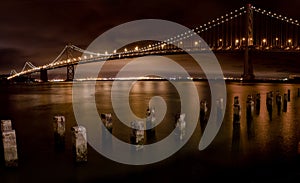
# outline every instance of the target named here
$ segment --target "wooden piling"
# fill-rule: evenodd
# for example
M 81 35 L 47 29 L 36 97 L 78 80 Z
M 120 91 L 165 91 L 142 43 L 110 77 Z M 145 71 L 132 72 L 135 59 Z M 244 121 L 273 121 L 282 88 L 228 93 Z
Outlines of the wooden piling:
M 287 112 L 287 107 L 288 99 L 288 95 L 286 94 L 284 94 L 284 98 L 283 101 L 284 99 L 283 106 L 283 112 Z
M 74 126 L 76 127 L 72 127 L 71 132 L 72 130 L 72 145 L 73 157 L 75 162 L 87 162 L 87 141 L 86 128 L 82 126 Z
M 1 120 L 1 132 L 12 130 L 12 125 L 11 120 Z
M 65 117 L 63 116 L 54 116 L 53 129 L 54 127 L 54 135 L 55 145 L 58 147 L 63 148 L 65 143 Z
M 235 96 L 234 98 L 233 113 L 233 122 L 234 124 L 238 124 L 240 123 L 241 109 L 239 102 L 239 100 L 238 96 Z
M 175 125 L 177 134 L 178 135 L 180 140 L 183 140 L 184 136 L 185 138 L 186 129 L 185 114 L 183 113 L 184 114 L 180 114 L 179 117 L 176 122 L 176 127 Z
M 131 121 L 132 134 L 131 132 L 130 138 L 131 144 L 136 145 L 136 150 L 139 150 L 143 148 L 144 144 L 145 134 L 144 129 L 145 131 L 145 126 L 144 121 L 133 121 L 132 123 Z
M 8 167 L 17 167 L 18 165 L 18 157 L 17 148 L 16 137 L 15 130 L 9 130 L 2 132 L 3 147 L 4 153 L 5 166 Z

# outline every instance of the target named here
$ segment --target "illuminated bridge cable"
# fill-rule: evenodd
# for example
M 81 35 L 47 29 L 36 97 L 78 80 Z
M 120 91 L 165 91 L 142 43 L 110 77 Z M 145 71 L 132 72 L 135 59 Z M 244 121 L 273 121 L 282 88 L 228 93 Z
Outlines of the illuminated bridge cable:
M 25 71 L 26 67 L 27 66 L 31 68 L 31 69 L 38 68 L 35 66 L 30 62 L 26 62 L 23 67 L 22 71 L 21 72 Z

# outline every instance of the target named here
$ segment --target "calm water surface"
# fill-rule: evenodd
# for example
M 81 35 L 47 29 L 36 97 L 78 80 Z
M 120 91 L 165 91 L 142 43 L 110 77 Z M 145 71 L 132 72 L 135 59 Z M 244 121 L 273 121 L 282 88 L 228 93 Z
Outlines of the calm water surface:
M 160 162 L 154 164 L 141 166 L 133 166 L 121 164 L 108 159 L 99 154 L 89 146 L 88 163 L 80 165 L 74 164 L 72 160 L 71 147 L 71 127 L 76 125 L 72 104 L 72 83 L 48 83 L 46 84 L 32 84 L 0 86 L 0 94 L 1 108 L 0 115 L 1 119 L 11 119 L 17 135 L 19 159 L 19 167 L 15 169 L 8 169 L 3 166 L 3 158 L 1 158 L 0 175 L 0 182 L 106 182 L 115 180 L 137 182 L 174 182 L 194 180 L 205 182 L 218 180 L 236 182 L 290 182 L 300 178 L 300 160 L 297 149 L 300 138 L 300 99 L 297 92 L 300 84 L 264 83 L 227 83 L 227 106 L 222 126 L 214 141 L 203 151 L 198 151 L 198 144 L 201 138 L 203 130 L 199 122 L 192 137 L 184 147 L 172 156 Z M 156 140 L 162 140 L 174 129 L 174 115 L 180 111 L 180 99 L 176 90 L 168 81 L 139 81 L 132 87 L 129 99 L 133 112 L 138 116 L 144 119 L 149 100 L 154 96 L 160 96 L 164 98 L 168 108 L 165 118 L 156 128 Z M 97 82 L 95 93 L 98 113 L 112 113 L 114 125 L 113 134 L 124 142 L 129 142 L 130 129 L 120 122 L 114 114 L 110 98 L 112 81 Z M 64 150 L 57 151 L 54 147 L 53 129 L 52 124 L 54 115 L 64 115 L 66 119 L 66 144 Z M 252 121 L 246 121 L 246 103 L 247 95 L 261 93 L 261 103 L 259 113 L 255 110 Z M 287 111 L 278 110 L 275 101 L 275 94 L 278 90 L 282 95 L 289 90 L 291 91 L 291 99 L 287 106 Z M 240 126 L 236 127 L 233 124 L 233 96 L 240 96 L 241 114 Z M 208 107 L 211 103 L 208 84 L 204 82 L 195 82 L 200 98 L 208 100 Z M 272 120 L 270 118 L 266 105 L 266 95 L 270 90 L 274 92 Z M 83 93 L 91 83 L 83 82 L 81 85 Z M 129 84 L 124 80 L 124 86 Z M 186 81 L 180 84 L 185 85 Z M 87 98 L 86 102 L 90 102 Z

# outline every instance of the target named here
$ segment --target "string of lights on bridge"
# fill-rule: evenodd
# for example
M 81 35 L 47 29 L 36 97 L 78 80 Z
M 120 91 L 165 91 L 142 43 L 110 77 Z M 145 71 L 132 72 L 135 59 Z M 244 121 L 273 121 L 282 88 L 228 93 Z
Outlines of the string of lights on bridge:
M 284 21 L 284 22 L 293 24 L 297 26 L 300 26 L 299 21 L 276 13 L 274 13 L 270 11 L 265 10 L 260 8 L 255 8 L 257 7 L 252 6 L 252 9 L 256 12 L 260 13 L 260 14 L 269 16 L 270 17 L 275 18 L 279 20 Z
M 19 73 L 15 72 L 15 70 L 11 72 L 11 76 L 8 78 L 10 79 L 17 76 L 34 72 L 52 67 L 69 64 L 73 64 L 80 61 L 88 61 L 97 59 L 104 60 L 109 58 L 112 56 L 123 55 L 135 53 L 151 51 L 151 50 L 164 49 L 166 45 L 175 45 L 179 47 L 184 45 L 183 44 L 182 40 L 186 40 L 198 34 L 203 33 L 216 27 L 234 20 L 246 13 L 246 7 L 241 7 L 224 15 L 214 19 L 193 29 L 164 40 L 165 41 L 155 43 L 141 48 L 137 46 L 133 49 L 128 51 L 125 47 L 123 51 L 114 50 L 113 53 L 108 53 L 107 50 L 104 54 L 102 53 L 97 53 L 82 49 L 74 45 L 66 45 L 57 57 L 49 64 L 37 67 L 30 62 L 26 62 L 21 72 Z M 253 11 L 279 20 L 299 27 L 299 21 L 273 12 L 251 6 L 251 8 Z M 67 49 L 70 49 L 78 51 L 84 54 L 82 57 L 74 58 L 60 61 L 60 59 Z M 199 44 L 200 40 L 194 42 L 196 47 Z M 28 70 L 26 70 L 26 66 L 30 66 Z

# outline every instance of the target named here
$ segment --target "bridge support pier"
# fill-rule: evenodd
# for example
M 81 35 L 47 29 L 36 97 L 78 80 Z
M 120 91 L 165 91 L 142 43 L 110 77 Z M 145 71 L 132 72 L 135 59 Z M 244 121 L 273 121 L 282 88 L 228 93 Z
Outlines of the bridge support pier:
M 66 81 L 73 81 L 74 77 L 74 65 L 68 65 L 67 68 L 67 77 Z
M 43 82 L 48 82 L 48 78 L 47 71 L 46 69 L 41 69 L 40 72 L 40 80 Z
M 253 44 L 253 12 L 251 4 L 247 4 L 246 7 L 246 27 L 245 25 L 246 36 L 245 34 L 246 40 L 245 51 L 244 56 L 245 54 L 244 63 L 244 72 L 242 76 L 243 80 L 253 80 L 255 77 L 253 71 L 253 65 L 251 57 L 251 53 L 253 49 L 252 50 Z

